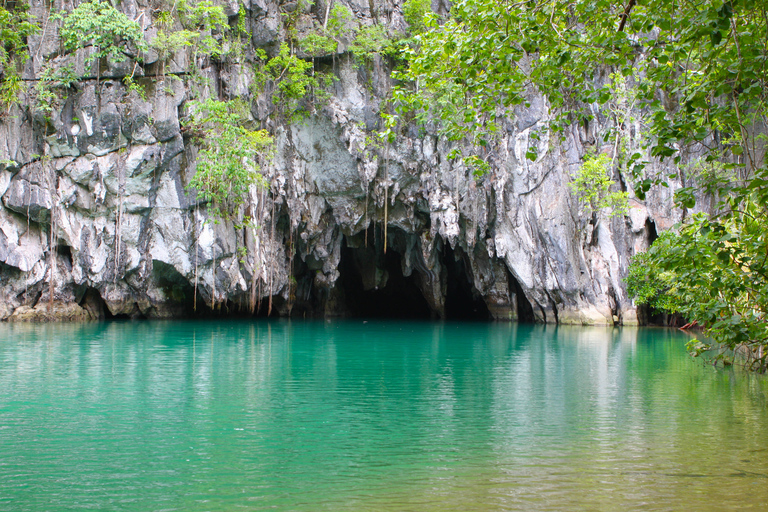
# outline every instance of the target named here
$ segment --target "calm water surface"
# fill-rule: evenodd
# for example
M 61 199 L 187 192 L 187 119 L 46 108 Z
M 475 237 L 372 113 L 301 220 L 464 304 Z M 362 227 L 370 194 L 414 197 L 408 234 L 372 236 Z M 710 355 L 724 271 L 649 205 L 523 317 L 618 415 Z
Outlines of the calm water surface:
M 706 367 L 684 354 L 685 335 L 675 331 L 483 324 L 371 322 L 231 322 L 109 323 L 94 325 L 0 325 L 0 511 L 128 510 L 132 511 L 351 510 L 765 510 L 768 502 L 768 379 Z

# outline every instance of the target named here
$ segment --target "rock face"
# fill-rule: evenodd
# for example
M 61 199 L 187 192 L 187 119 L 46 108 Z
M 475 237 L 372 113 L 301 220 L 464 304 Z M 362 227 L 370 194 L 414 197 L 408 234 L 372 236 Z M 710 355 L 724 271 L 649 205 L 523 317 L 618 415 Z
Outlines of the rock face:
M 651 194 L 644 202 L 633 198 L 628 217 L 584 214 L 567 184 L 605 118 L 597 113 L 594 125 L 568 128 L 562 141 L 535 136 L 548 120 L 547 102 L 533 94 L 530 107 L 510 115 L 491 155 L 492 171 L 477 180 L 461 163 L 447 158 L 453 147 L 434 132 L 405 127 L 391 145 L 378 142 L 379 108 L 392 85 L 390 64 L 378 57 L 361 63 L 346 52 L 343 37 L 337 53 L 315 60 L 315 68 L 335 77 L 328 100 L 316 103 L 313 114 L 302 121 L 279 121 L 269 95 L 270 84 L 253 94 L 255 48 L 274 55 L 286 34 L 282 12 L 297 13 L 299 28 L 321 25 L 327 9 L 323 1 L 301 11 L 270 0 L 254 0 L 246 4 L 244 23 L 250 35 L 238 57 L 218 61 L 183 50 L 162 66 L 152 51 L 144 63 L 146 97 L 130 92 L 119 79 L 134 63 L 102 63 L 101 78 L 88 78 L 84 50 L 60 56 L 53 20 L 45 34 L 29 38 L 31 59 L 23 72 L 28 80 L 39 78 L 46 60 L 56 66 L 73 65 L 84 77 L 53 103 L 49 115 L 41 115 L 31 90 L 0 122 L 0 319 L 93 319 L 118 316 L 156 318 L 180 317 L 195 313 L 250 313 L 313 316 L 379 315 L 487 318 L 583 324 L 636 324 L 637 314 L 623 283 L 630 256 L 646 248 L 657 232 L 680 220 L 682 212 L 668 208 L 671 190 Z M 244 98 L 254 121 L 275 133 L 276 155 L 262 170 L 267 186 L 253 186 L 246 205 L 255 220 L 255 227 L 217 221 L 187 186 L 196 171 L 197 146 L 180 125 L 192 100 Z M 399 0 L 343 1 L 359 24 L 384 23 L 394 34 L 405 29 Z M 142 0 L 120 3 L 119 9 L 142 23 L 149 41 L 157 34 L 150 5 Z M 47 4 L 32 2 L 37 19 L 48 19 Z M 223 5 L 235 24 L 238 6 Z M 535 162 L 524 156 L 532 145 L 538 149 Z

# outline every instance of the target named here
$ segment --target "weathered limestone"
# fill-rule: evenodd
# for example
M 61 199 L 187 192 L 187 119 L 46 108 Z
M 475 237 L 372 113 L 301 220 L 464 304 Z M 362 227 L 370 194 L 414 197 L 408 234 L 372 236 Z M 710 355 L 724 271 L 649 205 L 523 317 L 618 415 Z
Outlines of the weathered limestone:
M 247 49 L 244 62 L 215 64 L 181 53 L 165 68 L 168 73 L 185 73 L 198 64 L 196 83 L 169 77 L 153 79 L 144 100 L 114 79 L 85 80 L 56 106 L 45 126 L 36 121 L 30 105 L 15 108 L 0 123 L 0 320 L 29 321 L 57 319 L 81 321 L 103 317 L 166 318 L 216 311 L 252 311 L 335 316 L 349 311 L 341 272 L 356 272 L 365 292 L 386 287 L 394 271 L 413 281 L 434 316 L 445 317 L 449 285 L 460 279 L 497 320 L 525 319 L 573 324 L 637 324 L 637 315 L 623 284 L 630 256 L 646 248 L 657 230 L 667 229 L 682 216 L 668 205 L 672 190 L 653 191 L 644 202 L 634 198 L 627 218 L 594 217 L 582 211 L 567 184 L 604 118 L 598 115 L 589 130 L 573 126 L 562 141 L 531 135 L 545 126 L 549 115 L 547 101 L 532 93 L 529 108 L 520 108 L 507 122 L 492 156 L 493 171 L 479 179 L 448 155 L 454 147 L 431 130 L 405 129 L 392 144 L 381 144 L 374 133 L 379 127 L 379 107 L 392 85 L 388 63 L 380 58 L 362 66 L 347 55 L 335 55 L 332 71 L 337 78 L 330 100 L 306 121 L 271 126 L 278 142 L 274 160 L 262 170 L 268 186 L 251 190 L 248 206 L 256 227 L 216 221 L 186 188 L 194 173 L 197 148 L 180 126 L 189 102 L 207 97 L 250 99 L 255 120 L 264 121 L 273 108 L 266 93 L 250 98 L 252 49 Z M 251 0 L 247 20 L 252 45 L 273 51 L 286 36 L 277 0 Z M 367 25 L 374 15 L 396 31 L 404 28 L 398 0 L 342 1 Z M 48 33 L 29 39 L 34 61 L 27 78 L 40 72 L 41 56 L 54 56 L 59 49 Z M 148 38 L 155 37 L 150 5 L 141 0 L 118 5 L 144 24 Z M 301 14 L 302 31 L 324 15 L 323 1 Z M 53 59 L 57 66 L 71 63 L 85 74 L 84 51 Z M 388 267 L 384 257 L 385 238 L 388 251 L 400 258 L 400 269 Z M 531 163 L 524 155 L 535 144 L 539 157 Z M 352 263 L 342 261 L 343 247 L 352 255 Z M 54 294 L 52 311 L 48 311 L 51 288 Z

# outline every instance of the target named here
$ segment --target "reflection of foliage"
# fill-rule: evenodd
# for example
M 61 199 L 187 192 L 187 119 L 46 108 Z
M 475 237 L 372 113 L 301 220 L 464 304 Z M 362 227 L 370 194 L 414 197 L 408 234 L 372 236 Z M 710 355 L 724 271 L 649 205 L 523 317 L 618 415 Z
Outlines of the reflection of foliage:
M 139 53 L 146 50 L 146 45 L 141 27 L 106 1 L 92 0 L 81 4 L 65 18 L 60 34 L 65 47 L 69 50 L 74 50 L 91 46 L 95 47 L 96 51 L 88 57 L 89 61 L 105 57 L 118 61 L 124 60 L 126 56 L 137 57 Z
M 611 187 L 616 183 L 608 177 L 611 160 L 606 154 L 602 153 L 596 157 L 592 155 L 586 157 L 584 162 L 569 185 L 574 192 L 578 194 L 580 202 L 585 206 L 589 213 L 595 213 L 605 209 L 612 209 L 611 216 L 627 214 L 628 208 L 628 192 L 611 192 Z
M 259 171 L 261 165 L 271 154 L 273 139 L 263 130 L 252 130 L 246 127 L 248 123 L 245 104 L 235 101 L 223 102 L 209 99 L 204 102 L 194 104 L 190 123 L 186 125 L 187 130 L 201 135 L 201 148 L 197 157 L 197 170 L 189 185 L 202 200 L 209 202 L 215 216 L 222 219 L 235 220 L 240 213 L 240 207 L 246 202 L 251 185 L 263 184 L 263 179 Z

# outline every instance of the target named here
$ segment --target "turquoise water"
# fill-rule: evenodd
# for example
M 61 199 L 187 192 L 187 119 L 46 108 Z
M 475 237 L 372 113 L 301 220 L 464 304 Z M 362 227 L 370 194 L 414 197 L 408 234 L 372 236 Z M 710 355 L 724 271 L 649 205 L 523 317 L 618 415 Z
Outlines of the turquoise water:
M 528 325 L 373 322 L 227 322 L 109 323 L 89 325 L 0 325 L 0 511 L 128 510 L 132 511 L 351 510 L 765 510 L 768 494 L 768 379 L 704 366 L 684 353 L 685 334 L 670 330 L 579 328 Z

